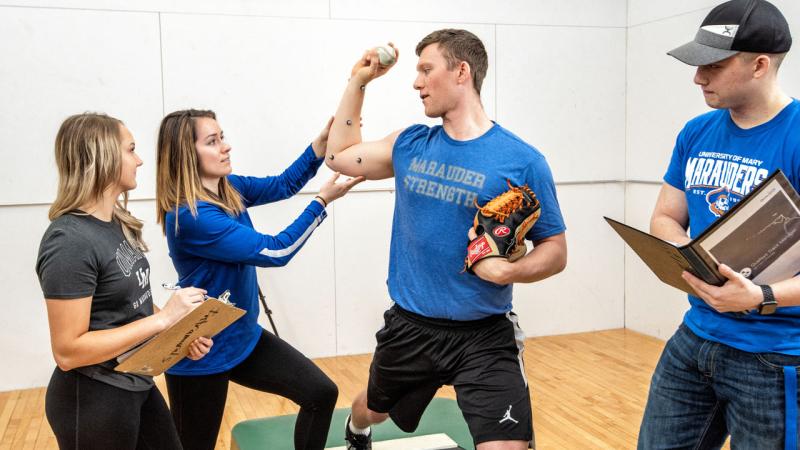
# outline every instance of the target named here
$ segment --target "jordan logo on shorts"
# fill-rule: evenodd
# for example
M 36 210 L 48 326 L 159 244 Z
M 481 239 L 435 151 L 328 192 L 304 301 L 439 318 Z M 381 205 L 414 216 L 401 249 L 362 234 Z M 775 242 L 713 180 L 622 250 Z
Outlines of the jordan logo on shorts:
M 507 421 L 511 421 L 515 423 L 516 424 L 519 422 L 512 417 L 510 412 L 512 408 L 512 405 L 509 405 L 509 407 L 505 414 L 501 420 L 499 420 L 499 424 Z

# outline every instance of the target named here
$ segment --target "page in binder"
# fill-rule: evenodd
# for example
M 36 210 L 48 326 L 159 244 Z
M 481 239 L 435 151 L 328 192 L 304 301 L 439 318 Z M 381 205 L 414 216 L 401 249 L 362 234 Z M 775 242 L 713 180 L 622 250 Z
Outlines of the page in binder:
M 747 198 L 746 202 L 734 211 L 712 230 L 697 239 L 696 245 L 712 259 L 715 264 L 723 263 L 757 284 L 767 284 L 788 279 L 800 272 L 800 197 L 782 173 L 776 173 Z

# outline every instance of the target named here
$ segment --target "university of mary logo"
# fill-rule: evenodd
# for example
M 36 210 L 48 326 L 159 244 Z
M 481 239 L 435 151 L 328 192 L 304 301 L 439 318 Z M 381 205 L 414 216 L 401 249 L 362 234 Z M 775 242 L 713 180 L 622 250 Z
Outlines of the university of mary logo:
M 726 186 L 722 186 L 722 187 L 709 191 L 705 197 L 708 204 L 709 211 L 717 217 L 721 216 L 729 210 L 731 205 L 730 198 L 730 189 Z
M 730 153 L 707 151 L 699 151 L 696 156 L 692 156 L 687 159 L 684 174 L 684 186 L 687 196 L 692 196 L 696 199 L 704 198 L 707 204 L 708 210 L 716 217 L 720 217 L 769 176 L 769 170 L 762 160 Z

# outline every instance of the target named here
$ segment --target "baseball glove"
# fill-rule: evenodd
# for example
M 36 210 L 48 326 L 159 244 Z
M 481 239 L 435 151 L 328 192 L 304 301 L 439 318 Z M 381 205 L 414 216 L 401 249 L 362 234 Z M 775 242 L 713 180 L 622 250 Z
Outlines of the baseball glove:
M 512 261 L 524 255 L 524 241 L 525 236 L 539 218 L 541 210 L 539 201 L 533 191 L 526 185 L 515 187 L 507 180 L 509 189 L 492 199 L 482 207 L 475 201 L 478 211 L 475 216 L 473 227 L 478 236 L 469 243 L 465 260 L 465 269 L 472 272 L 472 266 L 480 260 L 490 257 L 504 257 Z

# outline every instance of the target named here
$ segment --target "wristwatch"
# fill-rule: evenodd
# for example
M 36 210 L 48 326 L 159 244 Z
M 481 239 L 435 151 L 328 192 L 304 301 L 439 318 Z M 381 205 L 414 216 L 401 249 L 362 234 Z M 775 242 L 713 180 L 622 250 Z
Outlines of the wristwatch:
M 760 285 L 762 292 L 763 296 L 763 300 L 759 306 L 758 309 L 759 314 L 764 315 L 768 315 L 774 313 L 778 305 L 771 288 L 769 285 Z

